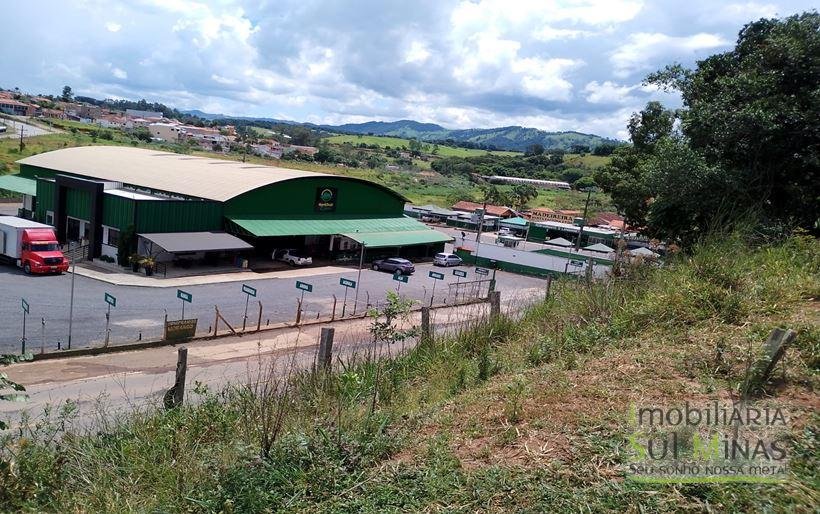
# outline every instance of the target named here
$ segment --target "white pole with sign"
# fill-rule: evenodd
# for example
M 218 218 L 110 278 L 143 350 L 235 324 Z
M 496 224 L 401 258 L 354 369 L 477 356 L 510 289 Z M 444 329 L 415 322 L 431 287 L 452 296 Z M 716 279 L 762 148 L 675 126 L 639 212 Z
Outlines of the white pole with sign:
M 108 347 L 110 340 L 110 322 L 111 306 L 116 307 L 116 297 L 108 293 L 104 293 L 104 299 L 107 304 L 106 321 L 106 327 L 105 346 Z
M 243 284 L 241 289 L 244 294 L 246 294 L 246 301 L 244 313 L 243 318 L 243 325 L 242 330 L 244 331 L 246 328 L 247 315 L 249 300 L 250 296 L 256 297 L 258 291 L 254 288 L 245 284 Z
M 355 281 L 343 278 L 340 278 L 340 283 L 344 288 L 344 297 L 343 302 L 342 317 L 344 318 L 346 310 L 346 300 L 349 288 L 357 289 L 357 282 Z
M 184 308 L 185 310 L 185 303 L 192 303 L 192 294 L 184 291 L 178 288 L 177 292 L 177 296 L 182 302 L 182 315 L 181 319 L 185 320 Z

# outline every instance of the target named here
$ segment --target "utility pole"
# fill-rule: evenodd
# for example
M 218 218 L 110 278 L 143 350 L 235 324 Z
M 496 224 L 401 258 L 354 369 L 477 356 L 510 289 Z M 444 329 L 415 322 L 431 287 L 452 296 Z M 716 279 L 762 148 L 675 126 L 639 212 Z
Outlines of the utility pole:
M 585 205 L 583 215 L 579 229 L 578 237 L 576 243 L 576 251 L 579 251 L 581 244 L 581 240 L 589 205 L 592 191 L 593 191 L 593 188 L 590 188 L 587 190 L 588 194 Z
M 19 151 L 22 153 L 24 146 L 23 138 L 24 134 L 24 127 L 22 123 L 21 124 L 20 130 L 20 134 Z
M 73 322 L 74 293 L 75 287 L 76 265 L 76 256 L 72 253 L 71 257 L 72 265 L 71 290 L 70 303 L 69 322 L 68 337 L 67 342 L 69 351 L 71 349 Z M 69 251 L 71 251 L 71 243 L 69 243 Z
M 363 266 L 363 262 L 365 250 L 365 246 L 364 243 L 361 243 L 360 257 L 357 278 L 355 295 L 354 302 L 353 313 L 355 316 L 358 304 L 359 290 L 361 287 L 361 275 Z

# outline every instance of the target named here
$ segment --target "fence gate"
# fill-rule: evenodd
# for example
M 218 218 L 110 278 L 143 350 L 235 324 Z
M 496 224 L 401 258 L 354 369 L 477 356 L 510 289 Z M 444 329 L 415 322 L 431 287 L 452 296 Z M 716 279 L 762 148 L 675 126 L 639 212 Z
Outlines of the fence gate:
M 449 302 L 455 303 L 482 300 L 488 298 L 490 289 L 491 279 L 482 279 L 482 280 L 458 282 L 448 284 L 449 288 L 448 295 Z

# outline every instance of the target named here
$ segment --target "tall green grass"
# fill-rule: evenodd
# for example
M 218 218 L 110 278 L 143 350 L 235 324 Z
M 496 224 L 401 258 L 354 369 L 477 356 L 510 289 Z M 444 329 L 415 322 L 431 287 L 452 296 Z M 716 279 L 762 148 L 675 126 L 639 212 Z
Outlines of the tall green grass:
M 196 390 L 197 401 L 170 412 L 149 408 L 115 420 L 103 414 L 93 431 L 71 430 L 72 407 L 3 436 L 0 455 L 0 511 L 223 512 L 321 511 L 332 512 L 532 510 L 537 511 L 662 511 L 714 509 L 719 510 L 811 511 L 816 505 L 817 419 L 810 419 L 794 437 L 793 478 L 781 485 L 763 486 L 726 485 L 650 486 L 597 477 L 588 464 L 597 461 L 618 462 L 623 459 L 622 436 L 607 420 L 590 417 L 579 426 L 575 444 L 588 462 L 532 468 L 493 466 L 472 470 L 464 468 L 450 446 L 449 412 L 465 401 L 489 403 L 501 397 L 506 422 L 512 427 L 521 419 L 523 402 L 533 392 L 526 377 L 530 373 L 582 372 L 584 363 L 614 350 L 632 352 L 637 360 L 649 340 L 668 342 L 669 359 L 679 343 L 701 332 L 734 340 L 740 336 L 759 341 L 770 327 L 815 301 L 820 290 L 820 244 L 807 237 L 795 237 L 775 246 L 750 248 L 739 237 L 703 244 L 690 253 L 672 256 L 662 268 L 631 268 L 626 276 L 605 283 L 557 282 L 549 299 L 497 319 L 485 318 L 431 342 L 402 350 L 391 348 L 391 358 L 375 359 L 372 353 L 356 355 L 328 372 L 294 370 L 287 361 L 261 362 L 245 383 L 218 391 Z M 799 334 L 789 379 L 794 386 L 816 383 L 820 331 L 810 323 L 796 325 Z M 711 368 L 694 366 L 692 381 L 719 381 L 724 388 L 740 382 L 742 369 L 737 367 L 718 375 Z M 408 462 L 399 458 L 404 452 L 416 456 Z

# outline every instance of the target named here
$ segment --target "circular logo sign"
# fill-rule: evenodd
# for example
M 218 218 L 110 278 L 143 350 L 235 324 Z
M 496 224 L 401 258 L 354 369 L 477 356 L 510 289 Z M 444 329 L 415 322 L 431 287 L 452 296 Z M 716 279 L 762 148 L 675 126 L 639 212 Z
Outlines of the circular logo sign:
M 330 202 L 333 198 L 333 192 L 329 189 L 325 189 L 321 191 L 320 196 L 321 200 L 325 202 Z

